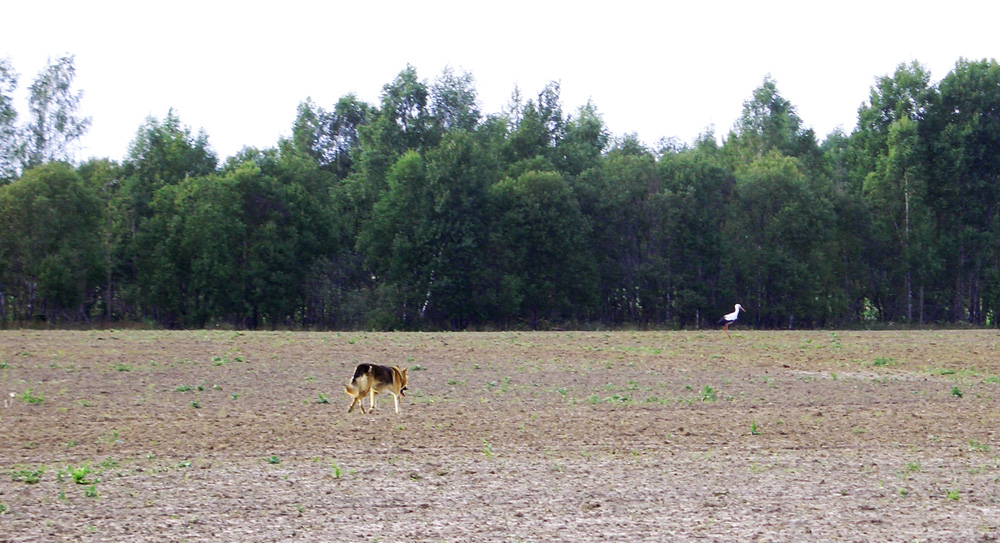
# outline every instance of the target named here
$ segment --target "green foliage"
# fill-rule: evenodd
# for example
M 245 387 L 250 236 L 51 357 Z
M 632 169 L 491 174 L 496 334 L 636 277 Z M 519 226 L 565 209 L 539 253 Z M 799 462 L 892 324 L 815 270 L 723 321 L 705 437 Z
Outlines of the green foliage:
M 893 364 L 896 362 L 892 358 L 884 357 L 876 357 L 873 362 L 873 365 L 877 367 L 885 367 Z
M 142 297 L 159 310 L 167 324 L 202 326 L 224 317 L 253 328 L 290 319 L 307 294 L 304 287 L 311 263 L 332 251 L 329 199 L 321 184 L 322 175 L 314 166 L 290 156 L 273 153 L 246 153 L 240 161 L 231 162 L 221 174 L 189 178 L 157 190 L 151 204 L 152 216 L 136 236 L 138 283 Z
M 81 466 L 75 467 L 70 466 L 68 469 L 70 474 L 73 479 L 75 484 L 82 485 L 93 485 L 99 481 L 92 479 L 88 479 L 88 477 L 91 473 L 89 466 L 85 465 Z
M 167 324 L 204 326 L 212 315 L 235 314 L 242 307 L 241 292 L 231 287 L 242 284 L 238 275 L 244 224 L 239 220 L 239 201 L 235 178 L 219 177 L 190 177 L 178 184 L 165 186 L 159 190 L 151 203 L 153 214 L 135 238 L 139 293 L 146 302 L 160 311 Z
M 772 152 L 776 152 L 786 156 L 798 157 L 807 165 L 811 167 L 818 158 L 818 148 L 814 133 L 810 130 L 803 129 L 803 120 L 798 116 L 796 107 L 778 92 L 776 83 L 768 74 L 759 88 L 755 90 L 751 99 L 744 102 L 742 113 L 727 144 L 739 158 L 740 162 L 751 162 Z
M 792 319 L 796 314 L 800 322 L 808 323 L 808 319 L 823 322 L 827 316 L 829 294 L 826 290 L 832 279 L 828 250 L 832 239 L 833 210 L 821 187 L 816 186 L 795 158 L 787 157 L 773 150 L 736 170 L 736 184 L 729 206 L 726 230 L 734 291 L 754 296 L 748 299 L 759 323 L 769 326 L 793 325 Z M 747 302 L 748 295 L 738 296 Z
M 86 133 L 91 123 L 91 119 L 78 117 L 77 112 L 83 91 L 73 92 L 71 88 L 75 75 L 74 56 L 63 56 L 49 62 L 43 71 L 39 73 L 29 89 L 29 117 L 25 132 L 24 146 L 21 159 L 26 170 L 43 164 L 71 159 L 70 146 Z
M 699 319 L 709 307 L 727 306 L 736 292 L 725 267 L 724 255 L 728 252 L 725 209 L 736 185 L 732 166 L 715 143 L 715 136 L 709 133 L 704 135 L 694 149 L 666 150 L 657 164 L 658 175 L 662 178 L 663 190 L 649 201 L 655 205 L 650 212 L 627 212 L 626 217 L 648 217 L 653 220 L 652 243 L 647 245 L 640 240 L 634 247 L 647 247 L 650 254 L 633 261 L 646 263 L 639 269 L 644 271 L 646 287 L 641 300 L 652 317 L 658 315 L 681 326 L 701 326 Z
M 0 284 L 4 285 L 8 315 L 0 314 L 0 322 L 6 317 L 18 320 L 28 320 L 38 317 L 53 321 L 66 314 L 87 314 L 87 305 L 95 303 L 94 288 L 102 281 L 106 267 L 106 255 L 100 234 L 103 217 L 103 207 L 99 198 L 67 164 L 53 163 L 28 170 L 17 183 L 0 187 Z
M 880 308 L 891 318 L 901 318 L 911 322 L 918 315 L 914 311 L 919 290 L 929 280 L 928 251 L 932 250 L 932 232 L 926 204 L 927 194 L 927 173 L 926 158 L 918 130 L 918 123 L 930 103 L 929 73 L 916 62 L 909 65 L 900 65 L 892 76 L 880 77 L 872 88 L 870 100 L 859 109 L 858 129 L 852 137 L 861 152 L 858 156 L 861 163 L 857 177 L 863 179 L 862 194 L 871 211 L 872 226 L 866 240 L 872 250 L 872 266 L 880 271 L 873 276 L 876 298 L 883 301 Z
M 989 452 L 991 449 L 989 445 L 985 444 L 973 439 L 969 439 L 969 445 L 970 451 L 981 452 Z
M 658 190 L 661 185 L 655 157 L 646 149 L 627 150 L 617 146 L 607 156 L 573 180 L 572 185 L 585 223 L 588 251 L 582 256 L 593 263 L 597 293 L 604 302 L 599 311 L 602 319 L 613 323 L 640 322 L 652 319 L 663 309 L 664 276 L 671 272 L 663 267 L 661 239 L 671 228 L 660 220 L 663 200 Z
M 491 234 L 491 253 L 496 255 L 499 275 L 497 287 L 498 312 L 503 319 L 508 321 L 520 315 L 528 318 L 531 325 L 536 328 L 544 321 L 559 321 L 586 307 L 593 298 L 596 274 L 586 243 L 587 224 L 568 184 L 559 173 L 530 171 L 516 178 L 507 178 L 492 186 L 490 196 L 497 222 Z
M 151 115 L 137 131 L 135 139 L 130 144 L 125 162 L 124 177 L 131 194 L 138 199 L 137 204 L 148 203 L 154 193 L 165 185 L 176 184 L 187 178 L 211 174 L 215 171 L 218 160 L 210 148 L 207 135 L 203 132 L 193 137 L 190 128 L 184 125 L 172 108 L 162 121 Z
M 717 401 L 717 394 L 714 388 L 708 385 L 705 385 L 701 392 L 701 401 Z
M 941 270 L 936 276 L 944 305 L 951 320 L 967 319 L 975 323 L 985 323 L 987 314 L 992 314 L 994 326 L 1000 319 L 1000 298 L 995 298 L 997 291 L 996 240 L 1000 232 L 1000 185 L 996 182 L 1000 174 L 1000 153 L 995 152 L 1000 144 L 1000 64 L 995 60 L 972 61 L 960 59 L 953 70 L 940 81 L 938 91 L 921 124 L 929 171 L 935 182 L 929 182 L 927 198 L 940 240 L 936 254 Z M 984 298 L 978 293 L 984 289 L 994 296 Z
M 422 320 L 450 322 L 453 327 L 462 328 L 482 317 L 482 307 L 489 290 L 484 275 L 486 263 L 483 259 L 490 229 L 485 209 L 487 189 L 495 175 L 494 159 L 482 150 L 472 135 L 462 132 L 446 135 L 437 148 L 426 153 L 426 158 L 413 151 L 407 152 L 394 164 L 387 177 L 388 190 L 375 205 L 372 218 L 360 234 L 359 247 L 376 273 L 385 278 L 387 299 L 394 309 L 396 319 L 409 327 Z
M 474 83 L 474 77 L 468 72 L 456 73 L 451 67 L 446 67 L 437 80 L 430 85 L 429 92 L 429 99 L 432 116 L 432 122 L 437 133 L 443 134 L 454 131 L 474 132 L 481 119 L 481 114 L 477 103 L 478 99 Z
M 44 402 L 44 398 L 33 391 L 29 387 L 23 394 L 21 399 L 26 403 L 31 404 L 40 404 Z
M 44 473 L 44 469 L 40 468 L 38 469 L 26 469 L 14 470 L 12 473 L 12 480 L 17 481 L 21 481 L 27 484 L 35 484 L 40 483 L 41 477 Z
M 14 96 L 19 76 L 14 70 L 10 59 L 0 59 L 0 184 L 8 182 L 17 176 L 19 167 L 18 161 L 23 153 L 19 130 L 16 123 L 18 114 L 14 106 L 15 100 Z
M 1000 154 L 1000 67 L 994 60 L 962 60 L 935 86 L 926 68 L 914 61 L 876 79 L 851 134 L 838 129 L 821 143 L 769 75 L 751 95 L 722 144 L 710 130 L 688 145 L 666 140 L 652 150 L 632 135 L 613 137 L 593 102 L 564 112 L 559 84 L 551 81 L 534 95 L 514 88 L 509 105 L 497 115 L 481 112 L 473 75 L 447 69 L 429 82 L 408 65 L 384 87 L 375 105 L 348 94 L 327 108 L 307 99 L 299 105 L 289 138 L 266 150 L 246 148 L 220 164 L 204 132 L 192 132 L 171 109 L 162 120 L 151 116 L 139 127 L 122 163 L 95 158 L 73 170 L 68 150 L 90 124 L 78 116 L 72 56 L 50 63 L 29 90 L 29 113 L 20 127 L 13 99 L 18 77 L 6 59 L 0 68 L 0 324 L 125 319 L 169 327 L 276 327 L 449 329 L 578 326 L 709 327 L 737 301 L 753 309 L 740 321 L 764 328 L 958 322 L 994 326 L 1000 323 Z
M 308 156 L 322 169 L 332 172 L 339 179 L 344 179 L 351 171 L 354 161 L 351 155 L 359 149 L 360 143 L 359 129 L 374 115 L 372 106 L 357 99 L 352 93 L 339 100 L 332 111 L 328 112 L 308 99 L 299 106 L 293 129 L 293 143 L 295 150 Z
M 560 85 L 555 82 L 550 82 L 538 94 L 536 100 L 529 100 L 522 104 L 519 89 L 515 90 L 508 116 L 511 128 L 502 149 L 506 162 L 512 164 L 541 157 L 554 164 L 560 162 L 559 144 L 565 133 L 565 126 L 560 99 Z M 513 171 L 508 175 L 516 175 Z

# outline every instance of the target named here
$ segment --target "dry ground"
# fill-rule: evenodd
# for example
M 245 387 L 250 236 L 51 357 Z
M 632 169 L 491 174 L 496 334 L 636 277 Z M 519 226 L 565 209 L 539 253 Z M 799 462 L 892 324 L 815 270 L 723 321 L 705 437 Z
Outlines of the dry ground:
M 996 330 L 896 332 L 611 332 L 404 334 L 85 331 L 3 331 L 0 341 L 0 542 L 53 541 L 428 541 L 996 541 L 1000 536 L 1000 340 Z M 343 385 L 360 361 L 410 366 L 409 392 L 397 416 L 387 394 L 374 415 L 348 414 Z

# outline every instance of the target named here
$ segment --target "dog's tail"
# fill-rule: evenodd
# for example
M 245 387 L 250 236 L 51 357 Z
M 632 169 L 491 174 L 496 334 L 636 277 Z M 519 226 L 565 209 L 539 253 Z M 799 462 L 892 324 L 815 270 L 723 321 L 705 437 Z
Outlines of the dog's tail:
M 353 398 L 354 397 L 358 394 L 358 387 L 356 386 L 352 383 L 352 384 L 345 385 L 344 389 L 346 394 Z

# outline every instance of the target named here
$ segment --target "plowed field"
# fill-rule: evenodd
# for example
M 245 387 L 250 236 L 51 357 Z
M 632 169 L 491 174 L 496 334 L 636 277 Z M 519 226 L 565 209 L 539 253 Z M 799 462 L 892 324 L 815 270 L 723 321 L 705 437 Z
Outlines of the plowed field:
M 367 542 L 572 541 L 994 541 L 1000 539 L 1000 341 L 997 331 L 807 332 L 714 331 L 688 332 L 404 333 L 177 332 L 105 331 L 2 331 L 0 341 L 0 542 L 55 541 L 363 541 Z M 385 393 L 375 414 L 350 413 L 343 387 L 361 361 L 409 367 L 409 386 L 398 416 Z

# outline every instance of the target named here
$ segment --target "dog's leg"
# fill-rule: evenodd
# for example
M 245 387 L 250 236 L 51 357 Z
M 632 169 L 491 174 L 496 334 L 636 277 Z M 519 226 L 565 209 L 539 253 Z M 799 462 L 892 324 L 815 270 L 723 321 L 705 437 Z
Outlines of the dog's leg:
M 395 394 L 393 394 L 394 403 L 396 415 L 400 413 L 399 404 L 399 396 Z
M 352 397 L 352 401 L 347 412 L 349 415 L 355 407 L 359 402 L 358 394 L 360 391 L 356 387 L 353 381 L 350 385 L 346 385 L 344 389 L 348 396 Z M 363 410 L 363 403 L 362 405 L 362 412 Z
M 360 407 L 362 413 L 366 413 L 363 400 L 365 396 L 359 395 L 358 396 L 354 396 L 351 405 L 349 406 L 348 413 L 352 413 L 356 406 Z
M 373 387 L 370 392 L 369 396 L 370 402 L 369 413 L 374 412 L 376 407 L 376 393 L 374 387 Z

